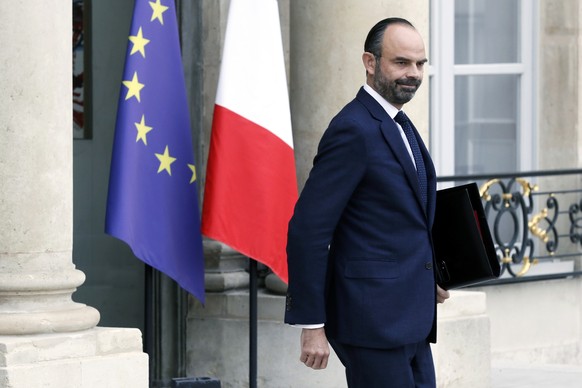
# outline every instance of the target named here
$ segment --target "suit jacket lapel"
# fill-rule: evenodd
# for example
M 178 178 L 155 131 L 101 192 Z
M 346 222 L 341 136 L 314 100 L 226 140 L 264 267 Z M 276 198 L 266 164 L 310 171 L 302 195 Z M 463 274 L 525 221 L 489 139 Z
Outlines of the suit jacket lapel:
M 358 93 L 357 98 L 366 106 L 373 117 L 380 121 L 380 128 L 387 143 L 403 168 L 408 181 L 411 186 L 414 190 L 419 205 L 423 208 L 422 202 L 416 169 L 399 131 L 395 123 L 381 106 L 362 88 Z M 427 158 L 428 152 L 422 142 L 419 142 L 424 160 L 430 160 L 430 157 Z M 429 188 L 431 182 L 428 176 L 429 173 L 427 168 L 427 179 L 429 179 Z M 430 204 L 430 191 L 428 196 Z M 434 169 L 431 162 L 431 169 Z

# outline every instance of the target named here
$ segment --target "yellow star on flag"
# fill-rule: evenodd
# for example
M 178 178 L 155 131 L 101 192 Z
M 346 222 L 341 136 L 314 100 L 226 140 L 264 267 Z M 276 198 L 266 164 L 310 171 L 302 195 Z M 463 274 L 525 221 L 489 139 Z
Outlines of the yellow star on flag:
M 127 100 L 131 98 L 131 97 L 135 97 L 140 103 L 140 93 L 141 89 L 146 85 L 139 83 L 137 72 L 134 72 L 134 73 L 133 77 L 131 81 L 123 81 L 123 85 L 127 87 L 128 91 L 125 100 Z
M 168 146 L 166 146 L 165 149 L 164 154 L 161 154 L 155 153 L 156 157 L 159 159 L 160 163 L 159 170 L 158 168 L 158 173 L 159 173 L 164 170 L 166 170 L 171 177 L 171 165 L 174 161 L 175 163 L 176 158 L 170 156 L 169 153 Z
M 148 39 L 144 39 L 142 31 L 142 27 L 140 27 L 136 36 L 129 36 L 129 40 L 133 43 L 132 51 L 131 49 L 130 55 L 132 55 L 136 53 L 136 52 L 140 52 L 143 58 L 145 58 L 145 46 L 151 41 Z
M 190 184 L 196 181 L 197 178 L 196 169 L 195 165 L 189 164 L 188 163 L 188 167 L 191 169 L 192 173 L 192 177 L 190 181 Z
M 153 128 L 154 127 L 150 127 L 145 124 L 145 115 L 142 115 L 140 123 L 134 123 L 138 132 L 136 138 L 136 144 L 140 139 L 146 146 L 147 144 L 147 140 L 146 136 Z
M 150 1 L 149 3 L 153 11 L 152 14 L 151 21 L 153 21 L 157 18 L 163 26 L 163 14 L 169 7 L 165 6 L 160 3 L 160 0 L 156 0 L 156 2 L 155 3 Z

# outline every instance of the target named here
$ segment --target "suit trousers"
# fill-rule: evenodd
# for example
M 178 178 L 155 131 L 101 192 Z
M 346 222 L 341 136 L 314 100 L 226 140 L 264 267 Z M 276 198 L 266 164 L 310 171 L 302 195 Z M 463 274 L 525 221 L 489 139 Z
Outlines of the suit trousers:
M 346 369 L 346 376 L 349 388 L 436 388 L 436 381 L 433 360 L 429 342 L 425 341 L 416 344 L 406 345 L 391 349 L 377 349 L 360 347 L 342 344 L 330 339 L 331 346 Z

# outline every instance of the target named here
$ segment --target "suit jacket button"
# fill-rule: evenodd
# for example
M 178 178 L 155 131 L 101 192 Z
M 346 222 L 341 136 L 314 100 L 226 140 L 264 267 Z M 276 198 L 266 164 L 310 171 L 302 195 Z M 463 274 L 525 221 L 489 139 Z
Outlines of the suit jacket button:
M 425 264 L 425 268 L 428 270 L 431 270 L 432 268 L 432 262 L 428 262 Z

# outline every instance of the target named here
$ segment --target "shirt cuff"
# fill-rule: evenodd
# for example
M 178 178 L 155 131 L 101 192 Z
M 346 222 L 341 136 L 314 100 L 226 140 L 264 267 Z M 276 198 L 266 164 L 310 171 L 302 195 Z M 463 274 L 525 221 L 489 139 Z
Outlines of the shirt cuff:
M 304 329 L 316 329 L 323 328 L 324 326 L 324 324 L 322 323 L 320 324 L 294 324 L 293 326 Z

